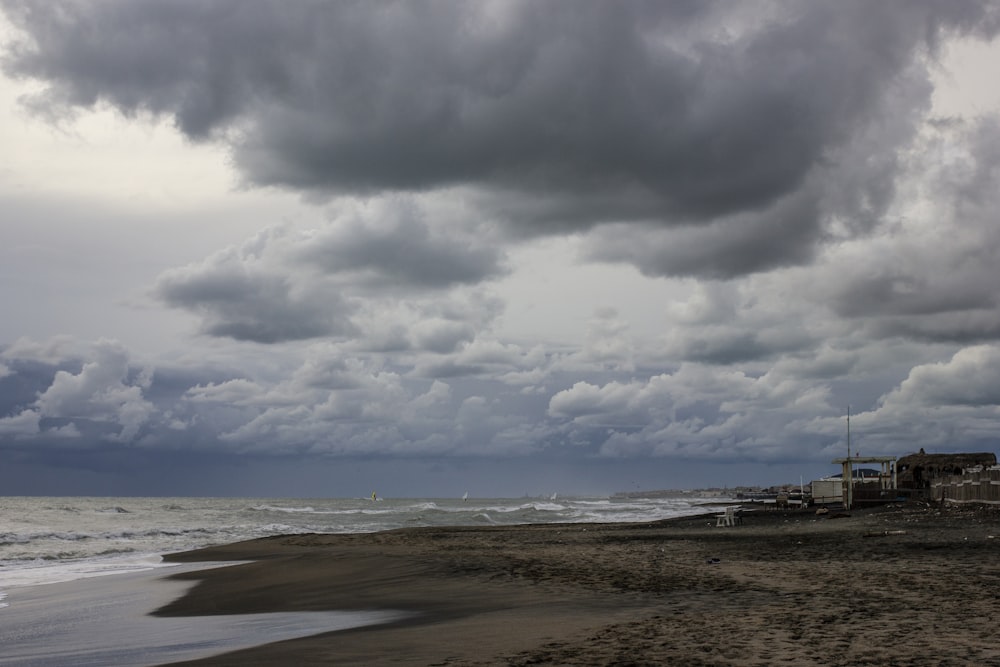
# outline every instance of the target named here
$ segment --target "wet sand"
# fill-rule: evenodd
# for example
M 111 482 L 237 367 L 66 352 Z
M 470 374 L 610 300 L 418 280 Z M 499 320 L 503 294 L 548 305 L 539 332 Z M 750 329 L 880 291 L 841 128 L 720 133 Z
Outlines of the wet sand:
M 160 615 L 226 614 L 281 611 L 393 609 L 415 613 L 409 620 L 289 640 L 177 665 L 313 665 L 1000 665 L 1000 646 L 994 636 L 1000 617 L 1000 512 L 909 504 L 838 514 L 772 511 L 746 514 L 742 526 L 717 528 L 713 515 L 642 524 L 584 524 L 507 527 L 410 529 L 363 535 L 311 535 L 270 538 L 170 556 L 183 561 L 255 559 L 243 565 L 181 574 L 178 578 L 198 582 L 184 596 L 157 610 Z
M 150 616 L 150 612 L 183 594 L 192 582 L 164 580 L 164 569 L 152 569 L 14 589 L 9 593 L 10 606 L 0 610 L 0 667 L 136 667 L 171 661 L 188 660 L 271 642 L 379 622 L 397 617 L 391 613 L 378 614 L 335 611 L 161 618 Z M 194 569 L 183 565 L 173 570 Z

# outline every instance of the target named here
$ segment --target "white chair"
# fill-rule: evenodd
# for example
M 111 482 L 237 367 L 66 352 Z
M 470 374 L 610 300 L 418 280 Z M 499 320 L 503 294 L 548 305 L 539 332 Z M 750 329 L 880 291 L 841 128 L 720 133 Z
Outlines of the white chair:
M 742 517 L 737 516 L 735 506 L 726 506 L 724 514 L 716 515 L 717 519 L 716 527 L 731 527 L 737 525 L 737 523 L 742 523 Z
M 722 527 L 731 525 L 730 521 L 731 521 L 729 509 L 727 506 L 725 513 L 716 515 L 717 520 L 716 527 Z

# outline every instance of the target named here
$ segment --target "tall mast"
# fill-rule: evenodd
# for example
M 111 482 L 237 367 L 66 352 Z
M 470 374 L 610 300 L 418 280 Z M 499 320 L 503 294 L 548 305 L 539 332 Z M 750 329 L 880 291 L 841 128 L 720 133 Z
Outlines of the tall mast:
M 845 479 L 843 480 L 844 490 L 844 505 L 845 509 L 850 510 L 853 504 L 853 465 L 851 457 L 850 424 L 850 404 L 847 407 L 847 458 L 843 470 Z

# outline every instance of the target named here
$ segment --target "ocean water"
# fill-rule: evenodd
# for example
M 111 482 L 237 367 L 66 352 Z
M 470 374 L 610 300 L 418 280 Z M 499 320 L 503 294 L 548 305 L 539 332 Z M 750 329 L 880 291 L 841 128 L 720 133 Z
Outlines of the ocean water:
M 273 535 L 305 533 L 363 533 L 415 526 L 502 525 L 535 523 L 647 521 L 712 511 L 709 499 L 689 495 L 663 498 L 606 498 L 592 497 L 492 499 L 333 499 L 26 497 L 0 497 L 0 606 L 7 604 L 3 598 L 9 589 L 168 566 L 161 562 L 161 554 Z
M 183 593 L 189 585 L 164 578 L 172 571 L 200 566 L 162 563 L 162 554 L 278 534 L 372 532 L 405 527 L 580 522 L 621 522 L 646 521 L 714 511 L 725 500 L 687 497 L 665 498 L 427 499 L 339 499 L 0 497 L 0 666 L 37 667 L 142 667 L 214 655 L 249 646 L 401 618 L 405 612 L 390 609 L 173 618 L 153 617 L 149 613 Z

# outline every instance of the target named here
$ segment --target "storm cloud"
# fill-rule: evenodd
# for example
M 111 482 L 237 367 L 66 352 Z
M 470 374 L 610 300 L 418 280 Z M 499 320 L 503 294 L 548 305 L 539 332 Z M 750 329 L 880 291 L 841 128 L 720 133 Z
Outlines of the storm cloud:
M 352 464 L 475 470 L 482 482 L 496 469 L 564 469 L 580 491 L 757 481 L 731 477 L 742 466 L 820 475 L 845 450 L 845 413 L 851 409 L 852 447 L 884 454 L 993 449 L 1000 407 L 1000 99 L 994 94 L 1000 11 L 995 2 L 634 1 L 318 2 L 151 0 L 0 2 L 0 138 L 9 149 L 0 172 L 0 194 L 10 205 L 0 250 L 0 471 L 87 468 L 104 480 L 154 478 L 138 462 L 158 460 L 231 471 L 234 489 L 247 468 L 325 471 L 353 490 Z M 330 492 L 278 479 L 287 494 Z M 439 493 L 415 475 L 407 494 Z M 502 483 L 522 494 L 517 474 Z
M 33 108 L 56 117 L 105 104 L 131 116 L 151 114 L 170 118 L 189 139 L 228 146 L 234 165 L 249 184 L 280 187 L 319 196 L 460 188 L 516 235 L 557 233 L 611 223 L 639 223 L 633 238 L 643 238 L 643 229 L 678 229 L 649 250 L 641 240 L 602 254 L 658 275 L 738 275 L 807 261 L 838 219 L 861 232 L 877 223 L 893 190 L 897 149 L 911 137 L 930 99 L 928 68 L 942 39 L 959 34 L 993 35 L 998 23 L 996 6 L 980 3 L 760 3 L 750 8 L 723 3 L 488 2 L 484 3 L 286 3 L 212 2 L 6 3 L 8 16 L 26 35 L 3 60 L 7 74 L 46 81 L 46 87 L 29 101 Z
M 384 324 L 396 316 L 409 323 L 406 311 L 419 313 L 422 317 L 409 344 L 437 350 L 448 339 L 472 339 L 473 325 L 453 314 L 462 307 L 446 305 L 449 295 L 503 275 L 502 251 L 484 238 L 460 231 L 449 234 L 432 230 L 422 220 L 423 210 L 411 202 L 394 200 L 385 205 L 363 207 L 363 213 L 374 221 L 349 215 L 320 227 L 298 232 L 278 227 L 265 230 L 237 247 L 230 247 L 198 263 L 169 270 L 159 277 L 153 289 L 154 296 L 168 305 L 189 311 L 201 318 L 203 334 L 264 343 L 323 338 L 392 338 L 402 324 Z M 432 294 L 432 304 L 423 293 Z M 381 323 L 372 325 L 373 316 Z

